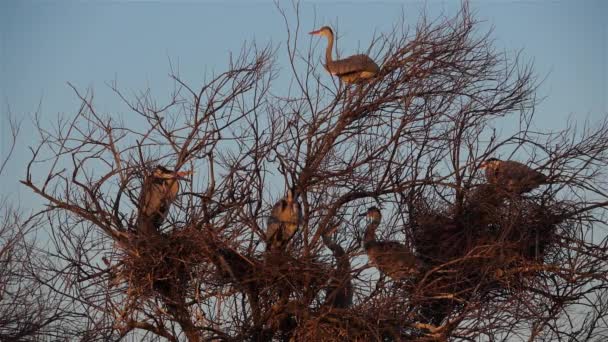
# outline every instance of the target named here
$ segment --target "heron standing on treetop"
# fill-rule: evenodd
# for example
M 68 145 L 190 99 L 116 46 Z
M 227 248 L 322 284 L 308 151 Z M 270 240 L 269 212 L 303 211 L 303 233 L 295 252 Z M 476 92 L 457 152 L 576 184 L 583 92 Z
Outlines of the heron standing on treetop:
M 356 83 L 367 80 L 374 77 L 379 73 L 380 69 L 376 63 L 368 56 L 363 54 L 354 55 L 343 59 L 333 61 L 332 51 L 334 40 L 334 34 L 331 28 L 327 26 L 324 26 L 318 30 L 310 32 L 309 34 L 323 36 L 327 37 L 328 43 L 326 50 L 326 62 L 325 67 L 330 74 L 338 76 L 343 83 Z

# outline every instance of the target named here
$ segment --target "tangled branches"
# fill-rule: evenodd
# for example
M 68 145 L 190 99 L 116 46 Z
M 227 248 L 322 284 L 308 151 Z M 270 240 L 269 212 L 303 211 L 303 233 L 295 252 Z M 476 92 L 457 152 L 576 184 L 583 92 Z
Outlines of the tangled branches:
M 412 33 L 400 27 L 373 41 L 374 60 L 383 62 L 378 76 L 363 84 L 346 86 L 331 82 L 312 52 L 301 51 L 291 28 L 287 41 L 294 86 L 275 88 L 275 50 L 252 46 L 230 62 L 230 69 L 206 81 L 196 90 L 174 74 L 175 90 L 168 104 L 159 105 L 146 93 L 129 101 L 115 84 L 113 88 L 134 116 L 124 123 L 96 111 L 92 93 L 75 92 L 83 104 L 71 122 L 61 122 L 54 133 L 40 127 L 41 143 L 36 146 L 23 183 L 49 203 L 49 226 L 65 267 L 57 274 L 69 280 L 69 291 L 89 312 L 99 335 L 125 336 L 139 330 L 177 342 L 183 334 L 189 340 L 427 340 L 525 337 L 531 339 L 604 334 L 607 308 L 601 299 L 606 290 L 606 242 L 602 214 L 607 202 L 603 170 L 608 162 L 608 122 L 601 122 L 592 129 L 537 133 L 529 129 L 533 119 L 536 83 L 531 66 L 494 51 L 465 6 L 457 16 L 433 22 L 422 20 Z M 366 223 L 358 216 L 371 205 L 380 205 L 384 219 L 377 230 L 378 239 L 396 240 L 409 247 L 421 266 L 410 278 L 394 280 L 368 265 L 361 242 Z M 487 182 L 480 173 L 481 162 L 493 156 L 518 160 L 541 171 L 551 182 L 523 195 Z M 192 178 L 180 181 L 179 190 L 150 229 L 142 229 L 142 191 L 156 164 L 175 170 L 194 170 Z M 267 250 L 266 222 L 276 201 L 285 196 L 289 188 L 298 193 L 302 217 L 286 248 Z M 582 324 L 569 319 L 573 305 L 591 306 Z M 507 119 L 521 124 L 512 132 L 496 134 L 494 127 Z M 338 302 L 327 297 L 342 285 L 353 299 Z M 302 71 L 299 56 L 309 56 Z

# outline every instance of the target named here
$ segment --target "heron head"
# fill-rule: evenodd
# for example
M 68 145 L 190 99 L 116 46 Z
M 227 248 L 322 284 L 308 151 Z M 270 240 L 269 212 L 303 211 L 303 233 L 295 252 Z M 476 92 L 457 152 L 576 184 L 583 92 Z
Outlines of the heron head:
M 295 188 L 292 188 L 287 191 L 287 193 L 285 197 L 282 201 L 282 205 L 283 209 L 289 208 L 292 212 L 298 214 L 296 215 L 300 215 L 301 211 L 301 208 L 299 203 L 297 200 L 298 194 L 295 190 Z
M 484 169 L 490 168 L 494 168 L 500 164 L 501 162 L 501 160 L 496 158 L 491 158 L 487 159 L 481 163 L 479 168 L 483 170 Z
M 192 171 L 181 171 L 177 172 L 172 170 L 170 170 L 165 167 L 161 165 L 157 165 L 152 175 L 153 177 L 161 179 L 182 179 L 182 180 L 186 179 L 185 177 L 193 173 Z
M 314 35 L 316 35 L 328 37 L 333 36 L 333 30 L 328 26 L 324 26 L 319 29 L 314 31 L 309 32 L 309 34 Z
M 381 212 L 378 208 L 374 206 L 367 209 L 366 213 L 360 215 L 360 216 L 364 216 L 367 218 L 371 220 L 380 220 L 381 218 Z

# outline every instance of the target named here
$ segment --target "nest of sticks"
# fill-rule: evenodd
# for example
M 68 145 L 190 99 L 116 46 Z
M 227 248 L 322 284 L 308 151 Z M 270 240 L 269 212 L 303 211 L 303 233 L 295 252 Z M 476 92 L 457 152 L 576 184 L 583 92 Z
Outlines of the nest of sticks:
M 425 266 L 417 283 L 417 300 L 421 307 L 421 319 L 437 325 L 457 306 L 472 299 L 486 300 L 497 295 L 506 295 L 510 292 L 533 281 L 545 259 L 555 247 L 557 229 L 566 212 L 559 204 L 541 196 L 526 197 L 508 193 L 492 185 L 484 184 L 473 189 L 465 194 L 462 204 L 430 209 L 428 205 L 419 204 L 411 218 L 415 251 Z
M 179 298 L 188 288 L 188 282 L 197 265 L 201 264 L 205 258 L 201 253 L 193 252 L 199 250 L 200 246 L 197 241 L 191 238 L 190 231 L 175 231 L 170 234 L 154 236 L 142 236 L 132 235 L 127 248 L 122 249 L 119 254 L 119 272 L 119 280 L 126 283 L 129 295 L 134 298 L 150 298 L 160 294 L 167 299 Z

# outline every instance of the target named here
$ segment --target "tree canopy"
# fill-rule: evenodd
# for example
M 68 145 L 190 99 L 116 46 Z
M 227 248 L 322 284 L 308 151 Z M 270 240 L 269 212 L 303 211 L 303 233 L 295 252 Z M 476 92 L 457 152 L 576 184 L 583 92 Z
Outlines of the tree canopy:
M 605 172 L 608 161 L 608 121 L 551 132 L 533 130 L 538 81 L 532 66 L 517 55 L 496 51 L 489 32 L 481 32 L 466 3 L 454 17 L 432 20 L 424 17 L 413 27 L 398 22 L 392 31 L 377 35 L 366 50 L 381 68 L 376 76 L 356 84 L 344 84 L 325 71 L 317 45 L 301 46 L 302 24 L 282 11 L 288 35 L 285 47 L 248 45 L 231 58 L 228 69 L 196 84 L 186 84 L 177 72 L 171 75 L 175 86 L 169 103 L 160 103 L 147 92 L 129 97 L 115 84 L 112 88 L 139 125 L 128 124 L 98 110 L 91 91 L 73 90 L 82 103 L 72 118 L 58 121 L 53 130 L 38 126 L 41 140 L 35 144 L 22 183 L 49 204 L 37 217 L 44 217 L 55 251 L 43 264 L 56 280 L 49 288 L 72 303 L 60 320 L 72 322 L 63 332 L 91 340 L 112 340 L 145 335 L 147 339 L 236 341 L 296 340 L 300 341 L 501 340 L 600 340 L 606 336 L 607 245 L 604 210 L 608 203 Z M 547 177 L 541 185 L 522 193 L 488 179 L 480 166 L 491 157 L 517 161 Z M 194 171 L 178 182 L 179 189 L 156 218 L 144 217 L 145 190 L 158 164 L 174 171 Z M 376 242 L 392 241 L 411 252 L 416 269 L 403 277 L 384 272 L 365 244 L 373 223 L 379 224 L 374 236 Z M 298 227 L 278 249 L 266 249 L 268 223 Z M 268 220 L 295 202 L 285 200 L 288 189 L 293 191 L 302 216 L 295 221 Z M 363 217 L 370 206 L 380 208 L 381 221 Z M 287 51 L 290 67 L 279 68 L 275 55 Z M 274 86 L 282 72 L 292 80 L 288 89 Z M 496 129 L 507 123 L 515 129 Z

